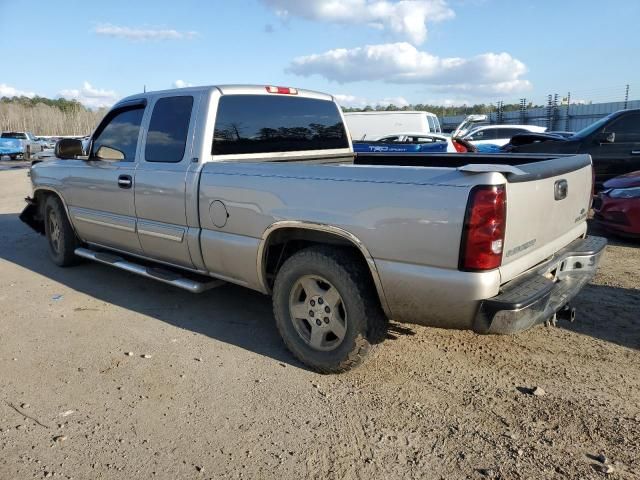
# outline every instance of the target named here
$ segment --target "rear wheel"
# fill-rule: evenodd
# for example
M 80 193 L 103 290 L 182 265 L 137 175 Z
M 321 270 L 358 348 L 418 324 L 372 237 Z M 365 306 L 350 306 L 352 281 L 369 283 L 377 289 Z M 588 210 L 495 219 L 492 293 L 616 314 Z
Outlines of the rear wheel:
M 287 260 L 277 274 L 273 294 L 274 313 L 278 329 L 289 350 L 301 361 L 316 371 L 323 373 L 336 373 L 346 371 L 362 363 L 375 344 L 381 342 L 385 335 L 387 322 L 368 273 L 357 257 L 341 250 L 322 247 L 311 247 L 295 254 Z
M 51 195 L 46 198 L 44 206 L 44 215 L 45 231 L 49 246 L 50 257 L 56 265 L 63 267 L 74 265 L 78 263 L 79 259 L 74 252 L 80 243 L 75 234 L 67 217 L 66 212 L 60 200 L 55 195 Z

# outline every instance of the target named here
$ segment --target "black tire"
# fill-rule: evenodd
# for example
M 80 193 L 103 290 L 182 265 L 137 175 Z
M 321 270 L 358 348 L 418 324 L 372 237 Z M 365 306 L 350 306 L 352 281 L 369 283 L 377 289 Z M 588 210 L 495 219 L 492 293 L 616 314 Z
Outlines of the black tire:
M 46 199 L 44 205 L 44 215 L 45 232 L 49 247 L 50 257 L 55 264 L 61 267 L 66 267 L 78 264 L 80 259 L 73 253 L 80 243 L 75 234 L 68 219 L 66 212 L 59 198 L 54 195 L 49 195 Z
M 295 357 L 315 371 L 322 373 L 339 373 L 347 371 L 361 364 L 376 344 L 381 343 L 386 335 L 388 322 L 379 302 L 376 291 L 365 265 L 351 252 L 336 248 L 319 246 L 307 248 L 298 252 L 284 262 L 276 277 L 273 292 L 273 308 L 277 327 L 286 345 Z M 295 296 L 301 280 L 309 277 L 326 279 L 328 286 L 336 289 L 339 295 L 342 314 L 344 318 L 342 339 L 337 338 L 332 342 L 341 341 L 329 351 L 314 348 L 310 343 L 312 329 L 317 328 L 310 323 L 311 317 L 305 320 L 295 319 L 291 312 L 291 299 Z M 300 332 L 302 323 L 309 332 L 309 339 L 305 339 Z M 322 342 L 334 335 L 331 331 L 323 337 Z M 301 305 L 309 298 L 303 291 Z M 316 321 L 320 321 L 320 314 L 316 313 Z M 326 326 L 318 323 L 320 329 Z

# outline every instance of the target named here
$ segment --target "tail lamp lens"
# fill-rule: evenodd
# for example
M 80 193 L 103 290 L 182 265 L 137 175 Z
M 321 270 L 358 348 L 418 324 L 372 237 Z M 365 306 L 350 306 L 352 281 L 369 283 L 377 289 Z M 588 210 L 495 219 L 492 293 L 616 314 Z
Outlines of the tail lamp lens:
M 505 232 L 506 214 L 506 192 L 504 186 L 477 186 L 472 189 L 467 206 L 463 230 L 459 268 L 468 271 L 482 271 L 494 269 L 501 265 Z
M 458 153 L 465 153 L 468 151 L 466 147 L 466 146 L 455 140 L 452 140 L 453 145 L 455 149 Z

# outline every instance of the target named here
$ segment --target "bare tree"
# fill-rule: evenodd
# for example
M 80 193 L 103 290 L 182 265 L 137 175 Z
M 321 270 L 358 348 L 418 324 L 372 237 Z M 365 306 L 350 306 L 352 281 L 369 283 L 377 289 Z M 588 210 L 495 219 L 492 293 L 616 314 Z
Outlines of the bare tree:
M 89 110 L 80 105 L 74 106 L 72 108 L 64 109 L 38 102 L 34 105 L 28 105 L 17 102 L 3 101 L 0 105 L 0 131 L 30 131 L 37 135 L 67 135 L 80 136 L 89 135 L 106 113 L 104 109 L 95 111 Z

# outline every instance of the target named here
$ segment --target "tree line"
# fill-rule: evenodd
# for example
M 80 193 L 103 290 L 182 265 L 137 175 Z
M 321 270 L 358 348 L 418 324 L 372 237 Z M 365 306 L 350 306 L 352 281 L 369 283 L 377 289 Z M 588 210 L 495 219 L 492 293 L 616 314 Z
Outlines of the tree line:
M 475 114 L 488 114 L 497 110 L 496 104 L 480 104 L 456 106 L 448 106 L 425 104 L 412 104 L 400 107 L 392 104 L 384 106 L 380 105 L 372 106 L 368 105 L 362 108 L 348 107 L 342 107 L 344 112 L 390 111 L 427 111 L 435 114 L 440 117 L 451 116 Z M 521 107 L 519 103 L 503 104 L 502 107 L 503 112 L 518 111 Z M 541 105 L 535 105 L 531 102 L 526 105 L 526 108 L 534 108 L 541 107 Z
M 63 99 L 51 99 L 37 96 L 32 97 L 0 97 L 0 131 L 30 131 L 36 135 L 49 136 L 60 136 L 67 135 L 80 136 L 89 135 L 106 113 L 106 109 L 94 110 L 88 109 L 78 101 Z
M 37 135 L 74 135 L 83 136 L 91 133 L 106 113 L 106 109 L 90 110 L 76 100 L 58 99 L 51 99 L 39 96 L 31 97 L 0 97 L 0 131 L 30 131 Z M 446 106 L 426 104 L 414 104 L 401 107 L 391 104 L 386 106 L 366 106 L 362 108 L 343 107 L 343 111 L 348 112 L 375 111 L 429 111 L 441 117 L 448 116 L 475 114 L 488 114 L 497 110 L 494 104 L 480 104 L 457 106 Z M 502 105 L 503 112 L 520 110 L 520 103 Z M 526 108 L 534 108 L 540 106 L 529 103 Z

